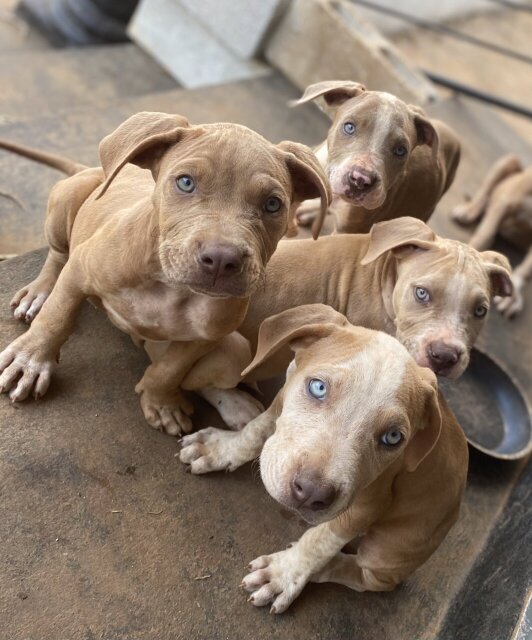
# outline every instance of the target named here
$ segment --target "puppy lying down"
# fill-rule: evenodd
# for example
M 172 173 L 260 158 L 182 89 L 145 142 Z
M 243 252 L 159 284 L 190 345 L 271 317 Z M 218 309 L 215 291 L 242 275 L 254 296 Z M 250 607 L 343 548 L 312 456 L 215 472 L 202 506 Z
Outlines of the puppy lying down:
M 313 153 L 306 146 L 286 141 L 275 146 L 247 127 L 226 123 L 191 126 L 183 116 L 142 111 L 128 119 L 100 143 L 101 167 L 89 168 L 55 156 L 0 140 L 0 147 L 64 170 L 70 176 L 53 187 L 48 204 L 46 235 L 51 249 L 39 276 L 16 294 L 11 303 L 15 317 L 32 325 L 0 353 L 0 393 L 8 393 L 13 403 L 46 393 L 62 347 L 73 330 L 81 303 L 87 298 L 105 310 L 110 320 L 146 350 L 153 361 L 136 388 L 146 420 L 154 427 L 175 434 L 191 430 L 191 406 L 181 389 L 203 392 L 205 371 L 212 372 L 211 358 L 224 358 L 224 353 L 238 354 L 246 364 L 252 359 L 247 342 L 235 332 L 245 315 L 251 294 L 263 279 L 264 268 L 292 219 L 293 210 L 304 199 L 317 196 L 323 199 L 323 214 L 314 231 L 317 236 L 329 200 L 326 179 Z M 239 374 L 231 381 L 223 370 L 218 385 L 235 387 L 239 380 Z M 248 420 L 257 415 L 256 405 L 252 404 Z
M 254 559 L 242 584 L 255 607 L 272 603 L 271 612 L 281 613 L 295 600 L 307 582 L 337 582 L 358 591 L 390 591 L 432 555 L 457 519 L 467 474 L 468 456 L 466 440 L 460 428 L 438 392 L 434 373 L 417 365 L 404 346 L 390 335 L 350 325 L 345 317 L 326 305 L 312 304 L 285 311 L 266 320 L 261 326 L 256 356 L 246 371 L 254 369 L 287 343 L 295 353 L 284 384 L 270 407 L 238 433 L 209 428 L 185 437 L 180 457 L 195 475 L 223 469 L 232 471 L 259 455 L 262 481 L 273 498 L 305 519 L 312 527 L 290 548 Z M 342 552 L 343 547 L 354 538 L 361 538 L 356 555 Z

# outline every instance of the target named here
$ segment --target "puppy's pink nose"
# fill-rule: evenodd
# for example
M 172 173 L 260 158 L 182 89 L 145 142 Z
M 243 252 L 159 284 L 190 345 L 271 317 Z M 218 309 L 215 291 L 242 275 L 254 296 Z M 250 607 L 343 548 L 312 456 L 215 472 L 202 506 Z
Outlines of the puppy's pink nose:
M 198 261 L 203 271 L 207 274 L 212 275 L 214 280 L 221 276 L 227 276 L 239 274 L 242 268 L 243 258 L 242 252 L 238 248 L 233 245 L 213 243 L 203 245 L 199 252 Z
M 462 351 L 458 346 L 449 345 L 442 341 L 438 340 L 433 342 L 428 345 L 426 353 L 430 364 L 430 368 L 437 374 L 443 374 L 449 371 L 459 361 Z
M 377 174 L 374 172 L 367 171 L 359 167 L 353 167 L 353 168 L 348 175 L 348 181 L 351 186 L 358 190 L 367 190 L 372 187 L 376 183 L 377 179 Z
M 291 483 L 291 494 L 296 504 L 297 508 L 304 508 L 316 511 L 325 509 L 333 503 L 337 494 L 337 490 L 332 484 L 325 481 L 320 476 L 304 470 L 296 473 L 293 477 Z

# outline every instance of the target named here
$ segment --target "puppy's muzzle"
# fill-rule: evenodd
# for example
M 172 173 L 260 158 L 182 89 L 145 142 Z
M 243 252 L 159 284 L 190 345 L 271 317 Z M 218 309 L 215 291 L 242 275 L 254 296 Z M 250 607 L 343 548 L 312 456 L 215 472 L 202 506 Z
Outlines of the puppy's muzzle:
M 207 276 L 211 277 L 214 285 L 220 277 L 226 277 L 241 274 L 243 265 L 243 254 L 241 250 L 234 245 L 214 243 L 204 245 L 199 251 L 197 259 L 202 270 Z
M 426 353 L 430 368 L 438 375 L 447 376 L 451 374 L 453 369 L 458 363 L 464 351 L 459 347 L 455 345 L 450 345 L 440 340 L 432 342 L 427 346 Z
M 357 166 L 353 166 L 350 170 L 344 177 L 344 181 L 353 195 L 362 195 L 374 189 L 378 182 L 379 178 L 376 172 L 367 170 Z
M 293 504 L 293 508 L 303 513 L 306 511 L 322 511 L 330 507 L 335 500 L 338 494 L 337 488 L 331 483 L 327 481 L 315 472 L 304 470 L 298 470 L 291 479 L 290 486 L 291 500 Z

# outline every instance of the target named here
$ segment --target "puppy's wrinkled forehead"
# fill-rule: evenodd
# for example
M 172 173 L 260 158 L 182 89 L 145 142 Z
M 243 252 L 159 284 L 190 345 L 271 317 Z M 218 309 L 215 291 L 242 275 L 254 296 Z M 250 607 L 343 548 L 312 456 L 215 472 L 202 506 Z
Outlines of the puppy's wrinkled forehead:
M 468 245 L 457 241 L 439 237 L 434 250 L 418 254 L 418 263 L 429 276 L 441 278 L 443 282 L 448 282 L 451 277 L 461 280 L 467 280 L 470 285 L 476 284 L 487 289 L 489 285 L 489 280 L 485 266 L 478 252 Z
M 393 337 L 386 334 L 358 328 L 340 341 L 337 336 L 316 345 L 317 349 L 308 349 L 308 355 L 302 363 L 306 375 L 330 374 L 333 386 L 337 387 L 347 403 L 351 404 L 356 401 L 357 418 L 363 418 L 362 413 L 369 414 L 380 406 L 387 406 L 395 399 L 406 397 L 412 380 L 416 377 L 415 373 L 417 366 L 404 346 Z
M 371 117 L 373 121 L 377 119 L 375 117 L 377 114 L 379 120 L 390 125 L 403 126 L 408 119 L 408 109 L 404 102 L 395 96 L 386 92 L 366 92 L 354 99 L 348 101 L 339 109 L 339 113 L 344 117 L 350 114 Z
M 244 126 L 228 123 L 214 123 L 191 129 L 182 145 L 177 145 L 172 152 L 171 161 L 179 162 L 184 170 L 189 169 L 219 177 L 232 190 L 245 185 L 252 180 L 255 187 L 263 185 L 265 189 L 275 187 L 275 183 L 287 190 L 291 189 L 290 177 L 281 151 L 260 135 Z

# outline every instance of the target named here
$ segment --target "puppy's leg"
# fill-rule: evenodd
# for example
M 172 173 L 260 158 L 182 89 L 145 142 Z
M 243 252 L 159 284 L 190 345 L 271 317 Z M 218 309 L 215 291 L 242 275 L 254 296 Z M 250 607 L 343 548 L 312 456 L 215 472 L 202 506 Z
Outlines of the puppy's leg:
M 193 410 L 192 404 L 186 398 L 180 388 L 183 380 L 199 359 L 214 349 L 218 343 L 207 341 L 192 341 L 190 342 L 172 342 L 160 359 L 152 363 L 147 369 L 142 379 L 136 386 L 135 390 L 140 396 L 140 403 L 147 422 L 154 428 L 166 431 L 170 436 L 192 431 L 192 424 L 189 417 Z
M 31 323 L 52 291 L 61 271 L 68 259 L 70 238 L 71 232 L 79 207 L 93 190 L 101 183 L 101 170 L 88 170 L 58 182 L 52 189 L 49 197 L 45 225 L 45 233 L 50 249 L 46 260 L 40 273 L 37 278 L 18 291 L 11 301 L 10 305 L 16 319 Z
M 196 363 L 183 381 L 182 388 L 195 391 L 209 402 L 217 410 L 228 427 L 238 431 L 264 411 L 262 404 L 252 396 L 244 391 L 235 388 L 241 380 L 241 373 L 252 360 L 251 348 L 248 341 L 236 331 L 222 339 L 214 350 L 207 354 Z
M 507 177 L 522 170 L 522 166 L 518 158 L 513 155 L 507 155 L 496 162 L 486 176 L 485 180 L 478 191 L 470 202 L 456 206 L 451 213 L 452 218 L 458 222 L 464 224 L 469 224 L 478 220 L 483 213 L 487 205 L 490 196 L 496 186 Z
M 312 582 L 320 583 L 331 582 L 343 585 L 356 591 L 389 591 L 394 589 L 401 581 L 393 572 L 379 571 L 361 567 L 358 562 L 357 554 L 348 554 L 339 552 L 322 570 L 311 577 Z
M 44 304 L 40 313 L 34 321 L 28 331 L 17 338 L 0 354 L 0 392 L 9 393 L 11 401 L 21 401 L 32 393 L 37 397 L 43 396 L 49 387 L 52 371 L 58 360 L 60 348 L 72 332 L 79 307 L 85 296 L 79 285 L 81 267 L 75 258 L 71 257 L 62 271 L 52 292 Z
M 302 203 L 299 206 L 296 211 L 295 217 L 297 225 L 304 227 L 308 227 L 312 225 L 314 221 L 320 212 L 321 202 L 319 198 L 307 200 Z M 295 235 L 293 232 L 291 235 Z
M 488 249 L 492 244 L 503 219 L 513 211 L 512 206 L 507 201 L 498 199 L 490 202 L 483 218 L 469 242 L 469 245 L 480 251 Z
M 270 555 L 257 557 L 249 566 L 250 573 L 243 578 L 242 587 L 251 594 L 249 601 L 256 606 L 262 606 L 272 603 L 270 613 L 283 613 L 301 592 L 312 576 L 320 572 L 349 540 L 333 530 L 330 523 L 325 523 L 309 529 L 294 545 L 287 549 Z
M 512 275 L 513 291 L 512 295 L 508 297 L 496 297 L 495 304 L 499 312 L 503 314 L 505 317 L 510 318 L 521 312 L 524 306 L 523 289 L 526 282 L 532 275 L 532 246 L 528 251 L 524 259 L 514 271 Z
M 42 307 L 52 290 L 62 269 L 67 261 L 68 255 L 50 248 L 48 255 L 40 273 L 34 280 L 18 291 L 12 299 L 10 303 L 15 318 L 30 324 Z
M 184 437 L 182 441 L 183 446 L 180 456 L 180 461 L 190 465 L 191 472 L 195 474 L 201 474 L 219 470 L 233 471 L 244 464 L 254 459 L 259 455 L 264 443 L 275 430 L 275 422 L 279 414 L 279 407 L 277 397 L 270 407 L 263 413 L 250 422 L 243 430 L 236 432 L 227 431 L 210 427 L 193 434 Z

